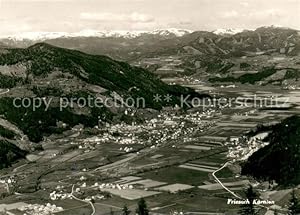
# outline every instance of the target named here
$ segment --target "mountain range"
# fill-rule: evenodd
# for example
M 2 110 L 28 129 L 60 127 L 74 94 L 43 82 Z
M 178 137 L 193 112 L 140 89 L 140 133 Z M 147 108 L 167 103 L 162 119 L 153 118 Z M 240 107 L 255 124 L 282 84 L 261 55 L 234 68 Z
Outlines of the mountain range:
M 194 31 L 175 29 L 157 30 L 148 32 L 144 31 L 135 31 L 131 32 L 123 31 L 85 31 L 71 34 L 59 32 L 55 33 L 40 32 L 17 35 L 0 39 L 0 42 L 8 46 L 15 47 L 27 47 L 39 42 L 45 42 L 56 46 L 83 51 L 90 54 L 98 54 L 107 55 L 116 59 L 130 61 L 146 57 L 155 57 L 163 55 L 176 55 L 179 53 L 182 55 L 190 55 L 194 56 L 209 55 L 220 56 L 224 58 L 235 56 L 254 55 L 274 52 L 291 55 L 295 55 L 299 53 L 299 48 L 300 34 L 298 30 L 270 26 L 272 27 L 262 27 L 255 30 L 229 29 L 218 29 L 212 32 L 204 31 Z
M 114 38 L 133 39 L 138 37 L 149 36 L 149 35 L 164 38 L 171 38 L 180 37 L 193 32 L 191 30 L 183 29 L 170 28 L 168 29 L 159 29 L 151 31 L 129 31 L 121 30 L 105 31 L 89 30 L 85 30 L 78 32 L 69 33 L 65 32 L 26 32 L 18 34 L 6 36 L 1 36 L 0 41 L 2 41 L 8 45 L 11 45 L 17 47 L 24 47 L 32 45 L 35 43 L 42 42 L 49 40 L 61 38 L 67 39 L 76 38 L 86 38 L 90 37 L 95 38 Z

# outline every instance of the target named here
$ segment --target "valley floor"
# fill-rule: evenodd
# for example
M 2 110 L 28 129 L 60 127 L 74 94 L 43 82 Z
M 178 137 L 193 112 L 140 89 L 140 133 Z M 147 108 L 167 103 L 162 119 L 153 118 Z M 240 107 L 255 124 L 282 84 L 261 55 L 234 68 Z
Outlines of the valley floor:
M 250 183 L 255 184 L 262 198 L 275 201 L 275 205 L 261 205 L 261 214 L 273 214 L 273 209 L 278 207 L 283 213 L 288 200 L 288 196 L 291 190 L 268 190 L 268 184 L 256 182 L 252 179 L 240 175 L 240 161 L 261 146 L 256 143 L 244 141 L 240 138 L 259 124 L 276 123 L 294 114 L 299 114 L 300 110 L 297 106 L 286 108 L 241 107 L 235 104 L 231 107 L 216 107 L 191 109 L 188 113 L 179 115 L 170 111 L 165 111 L 155 118 L 148 121 L 141 125 L 134 124 L 130 125 L 122 124 L 99 128 L 96 135 L 87 135 L 82 128 L 75 128 L 70 132 L 55 136 L 51 136 L 42 143 L 44 150 L 27 156 L 27 160 L 22 160 L 11 167 L 0 171 L 0 191 L 11 193 L 0 200 L 0 211 L 8 210 L 10 214 L 20 215 L 27 214 L 48 214 L 49 211 L 61 215 L 75 214 L 80 215 L 89 214 L 94 215 L 119 214 L 125 204 L 131 211 L 135 211 L 137 202 L 141 197 L 145 198 L 152 214 L 169 214 L 177 211 L 186 214 L 210 214 L 214 215 L 225 214 L 237 214 L 240 206 L 227 204 L 229 198 L 243 198 L 244 190 Z M 255 94 L 257 98 L 270 98 L 276 96 L 281 105 L 285 97 L 290 98 L 288 105 L 298 105 L 300 101 L 297 91 L 285 91 L 271 87 L 261 87 L 258 92 L 256 87 L 246 87 L 224 88 L 209 86 L 206 92 L 226 97 L 249 97 Z M 190 86 L 196 88 L 201 88 L 196 85 Z

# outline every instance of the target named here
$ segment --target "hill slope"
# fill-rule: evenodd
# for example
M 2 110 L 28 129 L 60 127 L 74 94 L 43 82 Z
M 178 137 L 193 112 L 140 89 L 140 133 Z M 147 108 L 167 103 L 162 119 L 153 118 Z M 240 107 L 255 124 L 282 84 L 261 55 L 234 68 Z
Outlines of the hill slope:
M 43 43 L 39 43 L 26 49 L 10 49 L 8 53 L 0 55 L 0 65 L 6 66 L 21 65 L 25 66 L 23 73 L 9 74 L 10 75 L 1 74 L 9 80 L 9 77 L 20 78 L 25 82 L 29 83 L 34 81 L 39 78 L 48 76 L 55 71 L 60 71 L 63 73 L 68 73 L 84 82 L 91 84 L 100 86 L 109 91 L 115 91 L 124 96 L 131 96 L 135 97 L 139 96 L 145 98 L 147 106 L 150 107 L 161 108 L 163 104 L 157 104 L 153 102 L 153 95 L 158 94 L 162 95 L 169 94 L 177 96 L 181 94 L 195 93 L 190 89 L 177 86 L 171 86 L 167 85 L 161 81 L 154 75 L 143 69 L 137 67 L 133 67 L 126 63 L 115 61 L 108 57 L 95 55 L 90 55 L 77 51 L 60 48 Z M 174 97 L 174 101 L 176 101 L 178 98 Z M 16 80 L 19 82 L 22 80 Z
M 119 120 L 128 121 L 137 120 L 133 114 L 129 116 L 124 114 L 124 109 L 147 108 L 160 109 L 166 106 L 173 106 L 180 103 L 180 95 L 200 96 L 191 89 L 173 85 L 168 85 L 159 80 L 156 76 L 143 69 L 137 67 L 133 67 L 126 63 L 116 61 L 104 56 L 90 55 L 77 51 L 60 48 L 43 43 L 40 43 L 25 49 L 9 49 L 4 53 L 0 54 L 0 68 L 1 84 L 0 88 L 11 88 L 11 91 L 0 98 L 0 114 L 7 120 L 15 124 L 28 136 L 31 141 L 38 142 L 42 140 L 43 136 L 55 133 L 60 133 L 76 125 L 81 124 L 91 127 L 98 125 L 100 121 L 110 121 Z M 45 103 L 34 109 L 32 105 L 28 107 L 17 107 L 12 104 L 15 97 L 29 97 L 31 101 L 38 97 L 53 101 L 47 110 Z M 75 105 L 65 107 L 61 111 L 58 101 L 61 97 L 69 99 L 75 99 Z M 79 99 L 82 98 L 87 102 L 89 97 L 96 101 L 102 103 L 96 107 L 93 102 L 91 107 L 87 104 L 80 107 Z M 162 99 L 156 102 L 153 98 L 156 94 L 161 96 L 162 98 L 167 95 L 171 96 L 171 100 L 166 101 Z M 128 107 L 127 99 L 132 99 L 135 101 L 143 100 L 142 104 L 137 102 Z M 125 101 L 125 105 L 121 106 L 120 105 Z M 61 124 L 66 124 L 62 128 Z
M 22 150 L 21 150 L 16 146 L 13 144 L 9 142 L 4 140 L 0 140 L 0 169 L 5 168 L 9 166 L 15 161 L 21 158 L 24 158 L 26 154 L 26 152 Z
M 262 148 L 253 154 L 244 165 L 242 169 L 242 174 L 251 175 L 260 180 L 274 180 L 278 183 L 282 185 L 296 185 L 300 184 L 300 116 L 293 116 L 283 121 L 279 124 L 273 127 L 271 132 L 268 138 L 270 143 L 267 147 Z

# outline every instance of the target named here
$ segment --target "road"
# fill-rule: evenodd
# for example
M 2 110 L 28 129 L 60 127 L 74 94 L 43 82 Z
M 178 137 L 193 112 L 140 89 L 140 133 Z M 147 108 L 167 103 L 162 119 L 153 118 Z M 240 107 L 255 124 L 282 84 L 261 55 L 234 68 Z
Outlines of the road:
M 0 95 L 6 94 L 6 93 L 10 92 L 10 89 L 6 89 L 6 91 L 4 92 L 0 92 Z
M 227 162 L 220 168 L 212 173 L 213 176 L 218 183 L 227 191 L 231 194 L 238 199 L 244 199 L 233 192 L 228 188 L 217 178 L 215 174 L 225 168 L 230 162 L 231 161 Z M 257 205 L 258 207 L 263 208 L 269 210 L 270 210 L 270 208 L 263 205 Z
M 76 200 L 82 202 L 90 204 L 92 208 L 93 212 L 92 211 L 91 215 L 95 215 L 96 211 L 96 210 L 92 202 L 91 201 L 87 201 L 80 199 L 75 196 L 74 196 L 73 192 L 74 194 L 74 189 L 75 185 L 72 186 L 72 191 L 70 195 Z
M 28 165 L 27 163 L 25 164 L 24 164 L 13 169 L 12 173 L 13 171 L 13 173 L 18 172 L 18 170 Z
M 121 160 L 119 160 L 115 162 L 99 167 L 93 170 L 92 172 L 102 171 L 115 168 L 134 159 L 138 156 L 136 153 L 134 154 L 130 154 L 129 157 L 125 158 Z
M 126 158 L 116 161 L 112 163 L 101 166 L 91 171 L 91 173 L 94 173 L 100 171 L 104 171 L 112 169 L 119 167 L 124 164 L 129 163 L 129 161 L 131 161 L 139 157 L 140 156 L 145 156 L 145 155 L 155 151 L 158 148 L 154 148 L 146 147 L 139 151 L 139 153 L 135 152 L 131 153 L 128 153 Z
M 216 170 L 212 173 L 212 175 L 219 184 L 227 191 L 235 197 L 239 199 L 243 199 L 242 198 L 233 192 L 228 188 L 217 178 L 215 174 L 225 168 L 230 162 L 226 162 L 222 167 Z
M 174 204 L 167 205 L 165 206 L 152 208 L 151 211 L 155 211 L 163 209 L 174 206 L 178 203 L 172 203 Z

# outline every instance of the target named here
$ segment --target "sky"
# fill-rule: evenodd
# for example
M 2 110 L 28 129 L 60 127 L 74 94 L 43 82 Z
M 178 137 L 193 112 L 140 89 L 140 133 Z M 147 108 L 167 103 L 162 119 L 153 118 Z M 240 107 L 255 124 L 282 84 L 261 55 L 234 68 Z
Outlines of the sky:
M 0 0 L 0 36 L 18 34 L 24 32 L 67 32 L 69 33 L 87 30 L 150 30 L 172 28 L 177 28 L 195 30 L 214 30 L 220 28 L 254 29 L 263 26 L 275 25 L 300 29 L 300 0 Z

